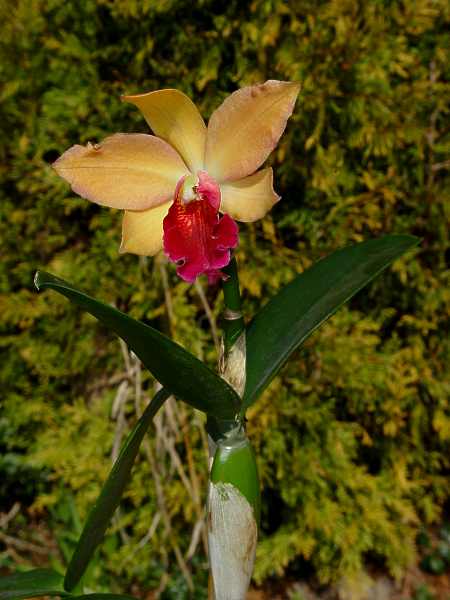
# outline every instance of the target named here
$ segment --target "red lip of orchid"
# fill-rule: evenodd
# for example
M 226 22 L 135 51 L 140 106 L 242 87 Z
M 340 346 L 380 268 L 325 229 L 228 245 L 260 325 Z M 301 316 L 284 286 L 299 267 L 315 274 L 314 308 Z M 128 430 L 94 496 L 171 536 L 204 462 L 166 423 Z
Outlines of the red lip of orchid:
M 163 249 L 170 260 L 176 263 L 179 276 L 192 283 L 203 272 L 212 283 L 221 276 L 220 270 L 230 262 L 230 251 L 238 244 L 238 229 L 234 220 L 251 222 L 262 218 L 280 198 L 273 190 L 273 175 L 271 167 L 257 171 L 277 144 L 292 113 L 300 87 L 296 82 L 268 81 L 266 83 L 244 87 L 230 95 L 212 115 L 207 128 L 196 107 L 188 97 L 178 90 L 168 89 L 122 98 L 140 109 L 155 135 L 137 134 L 116 134 L 95 145 L 74 146 L 65 152 L 53 165 L 58 174 L 68 181 L 76 193 L 98 204 L 124 210 L 120 251 L 151 256 Z
M 199 171 L 198 176 L 198 183 L 189 190 L 185 189 L 188 177 L 183 177 L 177 184 L 174 201 L 163 221 L 163 245 L 166 255 L 177 264 L 177 274 L 186 281 L 193 283 L 199 274 L 206 274 L 210 283 L 217 281 L 221 276 L 220 269 L 228 265 L 230 258 L 230 250 L 238 245 L 238 226 L 229 215 L 219 216 L 220 196 L 220 190 L 218 184 L 205 172 Z M 190 196 L 193 187 L 195 197 Z M 189 192 L 187 201 L 185 191 Z

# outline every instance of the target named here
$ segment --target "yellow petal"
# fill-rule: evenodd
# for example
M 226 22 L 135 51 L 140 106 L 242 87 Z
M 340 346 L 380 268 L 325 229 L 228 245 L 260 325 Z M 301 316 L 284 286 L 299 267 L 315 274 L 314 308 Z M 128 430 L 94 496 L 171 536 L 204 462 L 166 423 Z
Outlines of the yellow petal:
M 140 210 L 159 205 L 173 195 L 178 180 L 188 173 L 188 169 L 176 151 L 164 141 L 154 136 L 142 134 L 116 134 L 104 140 L 101 144 L 93 145 L 89 143 L 86 147 L 77 145 L 66 151 L 53 165 L 58 174 L 71 184 L 73 190 L 81 196 L 99 204 L 115 208 Z
M 122 96 L 122 100 L 135 104 L 139 108 L 153 132 L 158 136 L 170 143 L 179 152 L 190 169 L 194 173 L 204 168 L 204 159 L 206 135 L 206 126 L 195 104 L 183 93 L 174 89 L 166 89 L 137 95 Z
M 124 253 L 126 252 L 146 256 L 153 256 L 163 248 L 163 220 L 167 213 L 172 202 L 170 201 L 149 210 L 139 211 L 125 211 L 122 224 L 122 240 L 119 252 Z
M 244 222 L 253 222 L 263 217 L 280 198 L 275 192 L 273 188 L 273 172 L 271 168 L 266 168 L 250 176 L 240 180 L 221 184 L 221 204 L 220 208 L 221 212 L 228 214 L 236 220 Z
M 288 119 L 292 113 L 300 87 L 298 83 L 269 80 L 265 83 L 242 88 L 230 95 L 212 115 L 208 125 L 205 161 L 205 170 L 219 182 L 238 179 L 251 174 L 264 162 L 276 145 L 284 130 Z

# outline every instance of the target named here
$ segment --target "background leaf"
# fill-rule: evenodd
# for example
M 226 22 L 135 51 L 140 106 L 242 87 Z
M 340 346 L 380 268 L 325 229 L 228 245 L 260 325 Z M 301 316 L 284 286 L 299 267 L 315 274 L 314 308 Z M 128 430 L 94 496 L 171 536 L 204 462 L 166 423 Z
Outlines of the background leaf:
M 46 595 L 49 596 L 64 596 L 68 595 L 63 591 L 63 577 L 56 572 L 50 569 L 34 569 L 34 570 L 5 577 L 0 578 L 0 600 L 18 600 Z
M 153 328 L 124 314 L 120 311 L 97 300 L 78 290 L 63 280 L 45 272 L 37 272 L 35 278 L 36 288 L 41 289 L 50 288 L 60 293 L 95 317 L 124 340 L 154 376 L 177 397 L 194 407 L 218 418 L 228 419 L 233 417 L 240 408 L 240 398 L 230 386 L 203 363 L 183 348 Z
M 143 438 L 152 420 L 156 413 L 171 393 L 163 387 L 154 397 L 129 435 L 94 506 L 91 511 L 83 530 L 79 541 L 70 562 L 64 580 L 64 588 L 70 591 L 78 584 L 97 547 L 102 540 L 109 523 L 118 505 L 126 484 L 129 480 L 134 461 Z
M 418 244 L 419 239 L 412 236 L 393 235 L 365 242 L 339 250 L 321 260 L 299 275 L 264 306 L 251 322 L 247 331 L 247 374 L 246 387 L 243 400 L 243 410 L 247 409 L 257 398 L 287 360 L 292 352 L 322 323 L 339 309 L 341 305 L 348 300 L 392 262 L 406 251 Z

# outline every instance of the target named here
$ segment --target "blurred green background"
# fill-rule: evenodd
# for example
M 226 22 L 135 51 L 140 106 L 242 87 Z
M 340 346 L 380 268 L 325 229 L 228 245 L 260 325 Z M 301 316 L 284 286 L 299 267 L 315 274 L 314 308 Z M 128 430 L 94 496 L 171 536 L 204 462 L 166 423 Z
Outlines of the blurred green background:
M 97 141 L 114 132 L 147 132 L 146 124 L 136 109 L 120 102 L 120 95 L 175 86 L 195 100 L 205 117 L 235 88 L 272 78 L 303 82 L 295 113 L 271 161 L 282 200 L 262 222 L 242 226 L 238 257 L 247 318 L 296 273 L 339 247 L 387 233 L 411 233 L 423 238 L 419 248 L 400 260 L 311 337 L 249 413 L 248 431 L 257 451 L 263 489 L 262 529 L 254 580 L 264 586 L 304 578 L 326 585 L 361 581 L 377 571 L 399 578 L 418 561 L 417 533 L 430 530 L 429 547 L 448 510 L 448 489 L 450 422 L 448 407 L 448 290 L 445 285 L 449 188 L 450 8 L 445 0 L 202 1 L 174 0 L 17 0 L 14 4 L 2 0 L 0 50 L 0 240 L 0 390 L 0 571 L 49 563 L 56 567 L 67 562 L 83 521 L 135 416 L 155 386 L 119 341 L 55 293 L 36 294 L 32 278 L 38 266 L 62 276 L 84 290 L 163 330 L 213 367 L 217 358 L 213 335 L 222 305 L 219 290 L 203 281 L 193 287 L 183 283 L 165 261 L 118 254 L 120 214 L 75 197 L 49 166 L 70 144 Z M 206 483 L 206 443 L 201 415 L 172 402 L 162 412 L 143 449 L 121 509 L 85 581 L 94 589 L 136 593 L 160 589 L 163 598 L 203 598 L 207 577 L 202 520 Z

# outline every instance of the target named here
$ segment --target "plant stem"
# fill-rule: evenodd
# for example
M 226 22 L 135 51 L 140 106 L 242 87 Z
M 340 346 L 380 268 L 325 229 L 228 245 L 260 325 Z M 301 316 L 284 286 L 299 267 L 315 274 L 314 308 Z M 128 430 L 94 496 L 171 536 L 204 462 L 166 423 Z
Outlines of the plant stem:
M 241 310 L 241 302 L 238 273 L 236 260 L 233 256 L 228 266 L 223 269 L 225 276 L 222 285 L 225 308 L 222 325 L 224 334 L 221 343 L 221 350 L 219 360 L 219 373 L 234 389 L 242 398 L 245 382 L 245 325 Z M 225 421 L 209 416 L 207 422 L 207 430 L 210 436 L 210 460 L 212 461 L 216 448 L 215 442 L 237 427 L 238 421 L 234 419 Z
M 248 589 L 255 556 L 260 505 L 259 481 L 254 453 L 245 435 L 242 415 L 236 415 L 235 419 L 226 421 L 208 417 L 207 428 L 209 435 L 210 457 L 210 475 L 207 510 L 208 536 L 210 571 L 208 594 L 209 600 L 244 600 Z M 219 373 L 235 390 L 242 399 L 246 376 L 246 348 L 245 325 L 241 310 L 241 300 L 236 259 L 232 258 L 228 266 L 222 270 L 227 277 L 223 282 L 224 305 L 223 328 L 224 332 L 219 363 Z
M 226 355 L 244 330 L 244 321 L 241 310 L 241 298 L 240 294 L 238 273 L 236 260 L 233 256 L 228 266 L 223 269 L 223 271 L 227 277 L 223 282 L 223 291 L 225 307 L 223 328 L 224 330 L 224 339 L 225 353 Z

